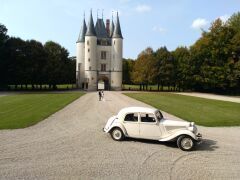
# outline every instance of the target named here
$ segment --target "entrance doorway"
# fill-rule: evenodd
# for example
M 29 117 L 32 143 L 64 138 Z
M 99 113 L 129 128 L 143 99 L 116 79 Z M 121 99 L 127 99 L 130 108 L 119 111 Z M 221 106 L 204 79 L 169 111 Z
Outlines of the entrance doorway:
M 109 79 L 109 78 L 105 76 L 101 76 L 101 74 L 98 79 L 98 90 L 101 90 L 99 89 L 104 90 L 110 90 Z

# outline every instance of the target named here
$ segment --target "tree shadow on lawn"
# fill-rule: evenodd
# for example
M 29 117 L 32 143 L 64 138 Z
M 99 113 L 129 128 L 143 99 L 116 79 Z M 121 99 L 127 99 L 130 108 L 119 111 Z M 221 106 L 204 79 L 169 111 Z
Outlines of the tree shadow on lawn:
M 216 145 L 217 143 L 218 142 L 213 140 L 207 139 L 203 139 L 201 144 L 196 145 L 195 149 L 193 150 L 200 151 L 213 151 L 215 150 L 220 147 Z M 173 148 L 178 148 L 177 144 L 175 143 L 177 142 L 169 141 L 165 142 L 161 142 L 156 140 L 137 139 L 131 138 L 126 138 L 125 141 L 140 142 L 140 143 L 149 144 L 156 144 L 163 145 Z

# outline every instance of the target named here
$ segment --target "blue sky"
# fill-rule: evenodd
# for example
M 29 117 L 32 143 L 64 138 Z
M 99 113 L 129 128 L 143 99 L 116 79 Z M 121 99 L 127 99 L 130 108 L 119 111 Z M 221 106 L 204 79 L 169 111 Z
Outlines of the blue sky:
M 149 45 L 155 50 L 162 46 L 166 46 L 169 50 L 173 50 L 180 45 L 185 46 L 190 46 L 200 37 L 201 33 L 200 28 L 207 29 L 213 20 L 220 17 L 225 20 L 235 12 L 240 11 L 240 0 L 202 0 L 200 1 L 192 0 L 113 0 L 21 0 L 0 0 L 0 23 L 4 24 L 8 29 L 8 34 L 11 36 L 19 37 L 25 40 L 30 39 L 35 39 L 44 43 L 49 40 L 52 40 L 59 43 L 69 51 L 71 56 L 76 56 L 76 41 L 79 33 L 84 11 L 86 12 L 86 19 L 88 22 L 89 12 L 92 7 L 93 12 L 94 22 L 96 22 L 97 12 L 98 8 L 100 18 L 104 8 L 103 19 L 111 18 L 111 11 L 119 11 L 122 31 L 124 38 L 124 49 L 123 56 L 126 58 L 136 58 L 139 53 Z

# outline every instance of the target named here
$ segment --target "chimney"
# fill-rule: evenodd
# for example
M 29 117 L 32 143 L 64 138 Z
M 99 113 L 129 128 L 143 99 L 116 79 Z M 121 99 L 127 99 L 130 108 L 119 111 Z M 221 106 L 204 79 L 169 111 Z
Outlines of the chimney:
M 110 36 L 110 20 L 108 19 L 106 19 L 106 30 L 108 35 Z

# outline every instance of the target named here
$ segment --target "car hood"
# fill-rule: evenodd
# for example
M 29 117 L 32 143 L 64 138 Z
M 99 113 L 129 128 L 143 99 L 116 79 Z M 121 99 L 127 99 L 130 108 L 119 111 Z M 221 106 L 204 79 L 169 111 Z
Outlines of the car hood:
M 163 119 L 162 121 L 161 119 L 161 124 L 165 127 L 167 131 L 173 131 L 183 129 L 189 129 L 191 125 L 194 125 L 194 123 L 192 123 L 185 121 L 179 121 L 168 119 Z
M 161 120 L 163 125 L 170 126 L 185 126 L 186 127 L 190 126 L 190 122 L 184 121 L 179 121 L 168 119 L 164 119 L 162 120 Z

